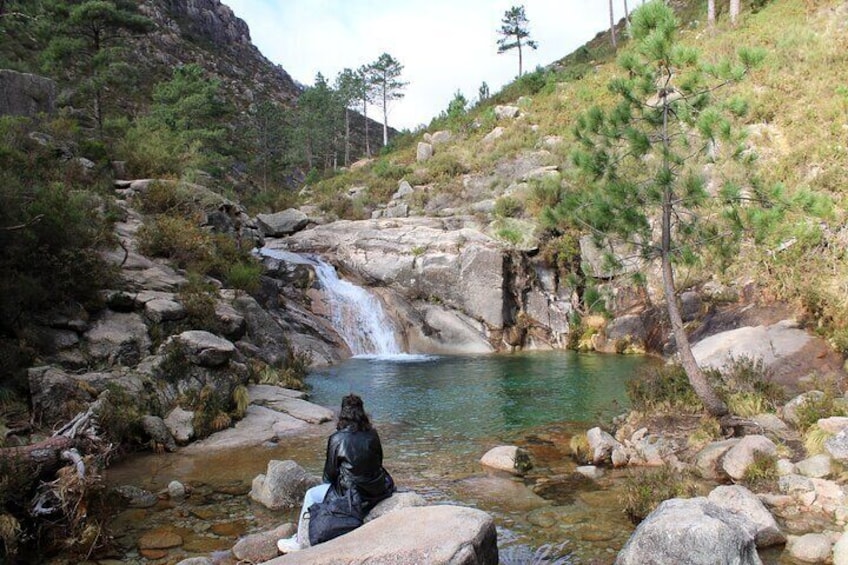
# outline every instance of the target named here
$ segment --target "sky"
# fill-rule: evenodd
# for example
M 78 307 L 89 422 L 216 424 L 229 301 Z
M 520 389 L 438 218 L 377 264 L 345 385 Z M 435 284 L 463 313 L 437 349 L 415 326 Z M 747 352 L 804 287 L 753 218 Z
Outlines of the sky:
M 502 54 L 497 53 L 498 30 L 505 12 L 513 5 L 524 5 L 531 39 L 538 42 L 538 50 L 523 48 L 523 68 L 525 72 L 551 63 L 570 53 L 610 25 L 607 0 L 524 0 L 523 4 L 513 0 L 259 0 L 221 0 L 249 25 L 252 41 L 269 60 L 280 65 L 298 82 L 311 86 L 318 71 L 332 84 L 339 72 L 345 68 L 356 69 L 375 60 L 383 53 L 389 53 L 404 66 L 400 80 L 408 82 L 402 99 L 389 103 L 388 122 L 391 127 L 414 129 L 444 111 L 458 90 L 471 102 L 476 100 L 480 86 L 485 81 L 493 94 L 518 75 L 518 55 L 515 49 Z M 369 116 L 382 120 L 381 108 L 369 108 Z M 623 4 L 616 0 L 615 18 L 623 17 Z

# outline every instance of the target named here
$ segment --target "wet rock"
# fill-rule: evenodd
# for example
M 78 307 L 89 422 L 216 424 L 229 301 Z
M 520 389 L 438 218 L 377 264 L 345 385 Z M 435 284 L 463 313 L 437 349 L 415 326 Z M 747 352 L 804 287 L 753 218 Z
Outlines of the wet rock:
M 532 464 L 529 453 L 525 449 L 514 446 L 499 446 L 488 451 L 480 460 L 483 465 L 490 468 L 507 472 L 516 475 L 522 475 L 532 468 Z
M 186 488 L 181 482 L 174 480 L 169 483 L 167 488 L 168 494 L 171 500 L 177 501 L 181 501 L 185 499 L 186 495 Z
M 596 480 L 602 478 L 604 474 L 603 469 L 600 468 L 593 465 L 589 465 L 585 466 L 578 466 L 575 470 L 576 472 L 585 477 L 592 480 Z
M 154 506 L 158 501 L 157 495 L 151 492 L 132 485 L 123 485 L 113 489 L 131 508 L 148 508 Z
M 721 464 L 722 468 L 732 479 L 739 480 L 743 478 L 747 469 L 755 460 L 757 454 L 772 456 L 776 453 L 776 446 L 771 440 L 761 435 L 750 435 L 744 437 L 734 446 L 729 449 L 725 455 Z
M 740 485 L 732 486 L 720 486 L 711 491 L 707 499 L 713 503 L 734 513 L 742 516 L 753 522 L 756 528 L 756 543 L 759 548 L 784 543 L 786 539 L 775 519 L 753 492 Z
M 202 453 L 214 450 L 231 449 L 236 449 L 241 447 L 261 445 L 270 442 L 275 442 L 281 437 L 295 430 L 302 429 L 310 425 L 304 421 L 262 406 L 250 405 L 244 418 L 236 423 L 233 427 L 217 433 L 203 440 L 194 442 L 183 448 L 185 454 Z
M 592 454 L 592 463 L 597 464 L 607 462 L 610 460 L 612 452 L 615 447 L 620 446 L 619 442 L 611 435 L 598 427 L 587 430 L 586 434 L 589 445 L 589 450 Z
M 183 410 L 181 407 L 177 406 L 165 417 L 164 422 L 168 430 L 177 443 L 182 444 L 188 443 L 195 436 L 194 423 L 194 412 Z
M 140 537 L 138 541 L 138 546 L 140 550 L 147 550 L 168 549 L 181 546 L 183 543 L 183 537 L 167 528 L 159 528 L 154 530 L 147 532 Z
M 640 524 L 617 557 L 616 565 L 642 565 L 646 563 L 671 563 L 691 565 L 712 565 L 716 563 L 731 563 L 739 565 L 761 565 L 755 543 L 756 529 L 750 521 L 703 498 L 673 499 L 665 501 Z
M 787 549 L 791 556 L 796 559 L 808 563 L 824 563 L 828 561 L 831 556 L 832 548 L 832 544 L 828 536 L 820 533 L 810 533 L 800 536 L 789 536 L 787 542 Z
M 249 496 L 254 500 L 273 510 L 284 509 L 299 507 L 302 502 L 306 490 L 320 483 L 319 479 L 309 474 L 294 461 L 285 461 L 271 460 L 268 464 L 266 474 L 261 474 L 254 478 Z
M 142 419 L 142 426 L 145 432 L 155 443 L 164 446 L 167 451 L 171 452 L 175 451 L 177 447 L 173 437 L 167 427 L 163 419 L 159 417 L 150 415 L 145 415 Z
M 258 350 L 258 354 L 263 361 L 272 366 L 283 366 L 287 357 L 287 348 L 288 340 L 283 329 L 265 309 L 251 296 L 246 295 L 236 298 L 233 302 L 233 306 L 244 318 L 246 326 L 246 336 L 249 340 Z
M 276 544 L 278 539 L 291 537 L 296 531 L 296 527 L 290 523 L 285 523 L 272 530 L 249 535 L 240 539 L 232 549 L 233 554 L 240 562 L 255 563 L 259 563 L 270 560 L 278 556 L 278 552 Z

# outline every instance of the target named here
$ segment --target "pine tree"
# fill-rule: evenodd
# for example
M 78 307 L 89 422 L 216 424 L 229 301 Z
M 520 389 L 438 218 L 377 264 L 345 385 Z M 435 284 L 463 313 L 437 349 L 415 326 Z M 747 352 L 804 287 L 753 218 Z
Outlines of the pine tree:
M 348 166 L 350 159 L 350 116 L 351 106 L 360 102 L 365 96 L 364 91 L 366 87 L 364 79 L 361 74 L 348 68 L 344 68 L 337 76 L 335 83 L 335 88 L 340 102 L 344 107 L 344 122 L 345 126 L 344 143 L 344 166 Z
M 86 0 L 74 3 L 51 0 L 48 7 L 54 21 L 59 23 L 49 31 L 51 39 L 43 55 L 46 67 L 77 81 L 82 94 L 91 96 L 93 117 L 98 128 L 102 132 L 105 97 L 109 88 L 119 84 L 128 73 L 121 51 L 128 35 L 145 33 L 153 29 L 153 23 L 147 18 L 138 13 L 137 3 L 129 0 Z
M 390 101 L 402 99 L 404 95 L 403 89 L 409 83 L 399 80 L 404 68 L 402 64 L 387 53 L 383 53 L 377 60 L 369 65 L 369 80 L 381 102 L 383 113 L 383 146 L 388 145 L 388 105 Z
M 694 390 L 712 415 L 726 415 L 727 407 L 711 387 L 692 354 L 677 302 L 674 274 L 676 264 L 694 264 L 711 250 L 715 257 L 727 257 L 737 243 L 746 215 L 752 213 L 751 199 L 742 199 L 740 186 L 729 179 L 714 198 L 706 191 L 702 165 L 717 155 L 743 159 L 742 137 L 731 125 L 730 115 L 711 97 L 718 87 L 743 78 L 751 66 L 762 60 L 762 53 L 740 49 L 738 63 L 700 64 L 698 53 L 675 42 L 677 22 L 672 10 L 660 0 L 655 0 L 632 12 L 633 49 L 619 59 L 627 77 L 613 79 L 608 87 L 620 100 L 610 111 L 595 107 L 580 117 L 574 130 L 578 146 L 572 157 L 584 184 L 547 215 L 565 226 L 587 230 L 604 242 L 626 242 L 638 249 L 645 260 L 660 260 L 666 307 L 680 359 Z M 728 106 L 741 114 L 745 104 L 734 104 Z M 748 200 L 748 207 L 742 206 L 742 200 Z
M 517 49 L 519 58 L 519 69 L 518 76 L 521 77 L 523 73 L 523 61 L 522 46 L 525 45 L 535 50 L 539 47 L 536 41 L 529 39 L 530 34 L 527 27 L 529 22 L 525 14 L 524 6 L 514 6 L 505 12 L 501 22 L 501 27 L 497 33 L 502 36 L 497 42 L 499 55 L 513 49 Z

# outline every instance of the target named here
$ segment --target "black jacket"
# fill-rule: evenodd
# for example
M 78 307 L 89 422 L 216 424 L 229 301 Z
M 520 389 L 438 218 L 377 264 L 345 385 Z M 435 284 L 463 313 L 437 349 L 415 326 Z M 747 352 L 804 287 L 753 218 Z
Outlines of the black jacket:
M 361 500 L 363 508 L 366 512 L 380 501 L 391 495 L 394 490 L 394 484 L 390 476 L 382 466 L 383 458 L 382 446 L 376 430 L 354 431 L 348 427 L 334 433 L 329 437 L 323 476 L 324 482 L 330 483 L 337 494 L 344 495 L 354 486 Z

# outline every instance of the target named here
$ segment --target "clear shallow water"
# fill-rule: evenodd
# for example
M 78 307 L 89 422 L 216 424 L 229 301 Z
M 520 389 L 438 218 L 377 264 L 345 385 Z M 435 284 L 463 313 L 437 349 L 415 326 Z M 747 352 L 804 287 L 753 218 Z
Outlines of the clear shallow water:
M 566 452 L 569 437 L 626 410 L 625 383 L 637 368 L 653 361 L 636 357 L 550 352 L 523 354 L 451 357 L 397 355 L 386 358 L 355 358 L 337 366 L 315 371 L 308 378 L 311 402 L 337 409 L 342 397 L 351 392 L 361 395 L 383 440 L 385 463 L 400 487 L 421 493 L 429 502 L 475 506 L 495 516 L 502 551 L 512 564 L 526 562 L 534 549 L 545 543 L 564 544 L 570 563 L 609 563 L 633 529 L 619 509 L 613 473 L 598 483 L 574 479 L 574 464 Z M 179 505 L 164 503 L 146 512 L 128 511 L 115 518 L 123 533 L 121 540 L 131 559 L 139 557 L 132 551 L 140 534 L 158 527 L 177 528 L 187 541 L 182 548 L 172 550 L 161 564 L 196 554 L 194 547 L 228 548 L 235 542 L 214 534 L 215 529 L 239 525 L 238 535 L 266 530 L 294 517 L 294 513 L 269 512 L 244 496 L 254 476 L 265 471 L 269 459 L 293 459 L 314 474 L 321 472 L 329 424 L 305 435 L 280 439 L 280 444 L 191 457 L 175 454 L 138 456 L 110 470 L 106 479 L 112 484 L 133 484 L 156 492 L 174 478 L 195 486 L 195 495 Z M 493 446 L 516 443 L 529 449 L 537 466 L 524 481 L 490 474 L 478 461 Z
M 646 361 L 636 357 L 588 355 L 569 352 L 546 352 L 542 353 L 458 357 L 408 356 L 381 358 L 353 358 L 342 364 L 312 373 L 307 381 L 311 387 L 310 400 L 318 404 L 335 407 L 343 396 L 352 392 L 362 396 L 367 410 L 381 431 L 387 448 L 387 460 L 419 457 L 437 448 L 452 452 L 454 456 L 478 452 L 480 443 L 491 443 L 514 437 L 524 430 L 559 421 L 598 421 L 620 413 L 626 408 L 625 383 L 636 368 Z

